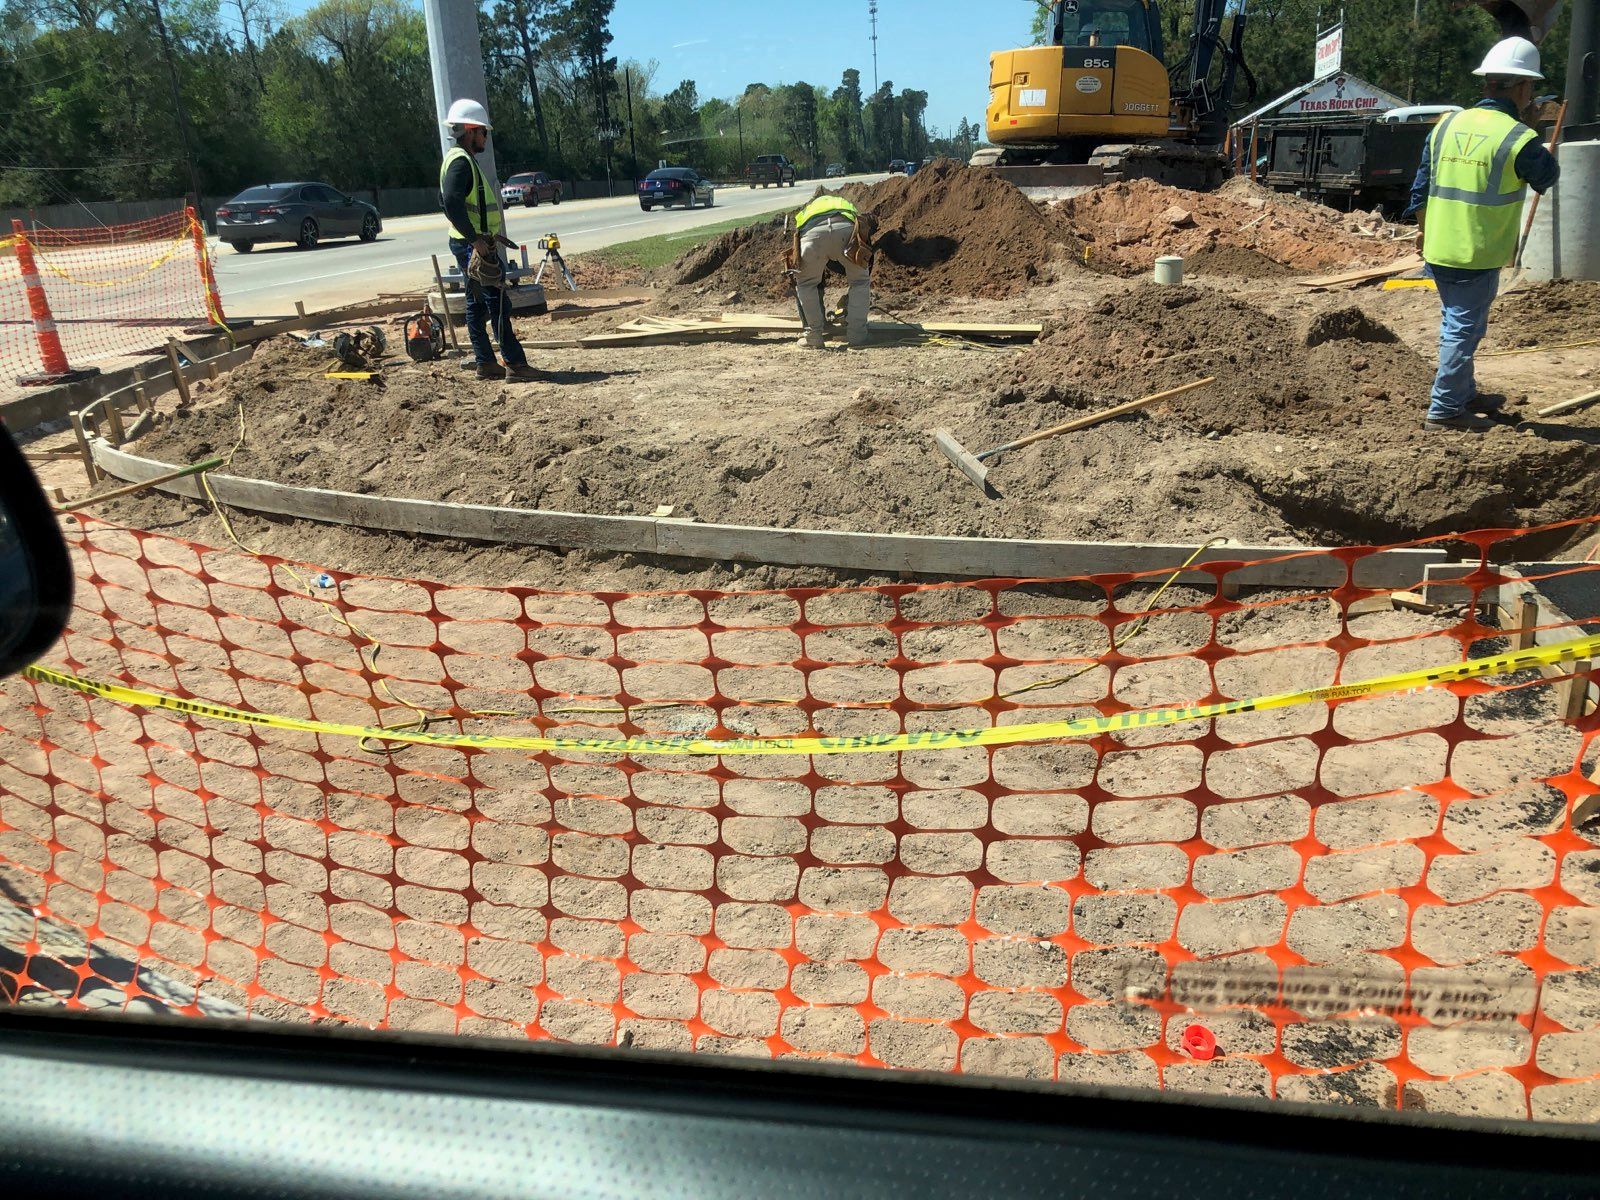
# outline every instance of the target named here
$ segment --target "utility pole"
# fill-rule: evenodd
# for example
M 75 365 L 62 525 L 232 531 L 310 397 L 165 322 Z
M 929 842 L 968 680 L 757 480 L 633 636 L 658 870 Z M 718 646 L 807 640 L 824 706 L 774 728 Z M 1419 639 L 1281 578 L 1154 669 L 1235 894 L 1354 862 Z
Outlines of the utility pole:
M 1422 0 L 1414 0 L 1410 79 L 1408 91 L 1408 101 L 1412 104 L 1417 103 L 1417 90 L 1421 56 L 1420 45 Z
M 631 66 L 625 69 L 625 76 L 627 100 L 627 114 L 630 149 L 630 167 L 634 182 L 634 187 L 637 191 L 638 182 L 637 159 L 632 105 Z
M 457 99 L 472 99 L 488 105 L 476 6 L 453 0 L 423 0 L 423 5 L 442 157 L 454 143 L 443 121 L 452 102 Z M 478 156 L 478 162 L 488 184 L 492 201 L 503 213 L 492 132 L 484 152 Z
M 878 40 L 877 25 L 878 4 L 877 0 L 869 0 L 868 7 L 871 31 L 870 38 L 872 46 L 874 93 L 879 89 L 877 47 Z
M 1567 124 L 1569 128 L 1594 122 L 1600 115 L 1600 22 L 1596 0 L 1573 0 L 1565 93 L 1568 106 Z
M 160 0 L 150 0 L 158 34 L 169 76 L 172 98 L 180 141 L 187 167 L 196 212 L 204 219 L 201 188 L 191 141 L 188 117 L 182 98 L 180 85 L 170 41 L 164 21 Z

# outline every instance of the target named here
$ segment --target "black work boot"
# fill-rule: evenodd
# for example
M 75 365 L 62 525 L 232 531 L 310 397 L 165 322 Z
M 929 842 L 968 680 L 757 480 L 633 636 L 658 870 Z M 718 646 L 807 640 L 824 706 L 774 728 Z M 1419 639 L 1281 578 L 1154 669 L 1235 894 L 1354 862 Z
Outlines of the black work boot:
M 1426 418 L 1423 423 L 1423 429 L 1430 432 L 1449 431 L 1460 431 L 1481 433 L 1495 427 L 1497 423 L 1487 418 L 1470 413 L 1465 413 L 1458 416 L 1443 418 Z
M 491 361 L 477 364 L 476 370 L 477 378 L 485 380 L 497 380 L 506 378 L 506 369 L 497 362 L 492 360 Z

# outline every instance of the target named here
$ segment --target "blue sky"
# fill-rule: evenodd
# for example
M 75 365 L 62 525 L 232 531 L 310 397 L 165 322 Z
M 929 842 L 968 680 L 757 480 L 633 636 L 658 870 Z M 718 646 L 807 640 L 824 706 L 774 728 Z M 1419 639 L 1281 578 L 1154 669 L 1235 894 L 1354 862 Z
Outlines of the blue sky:
M 737 95 L 749 82 L 790 83 L 801 80 L 834 88 L 846 67 L 861 69 L 864 93 L 872 90 L 872 53 L 867 0 L 790 0 L 786 4 L 745 0 L 721 4 L 685 4 L 671 0 L 618 0 L 612 22 L 617 56 L 658 62 L 657 89 L 666 92 L 684 78 L 695 79 L 701 97 Z M 892 80 L 897 91 L 909 86 L 929 92 L 928 124 L 941 131 L 965 118 L 981 122 L 987 93 L 988 53 L 1026 43 L 1035 5 L 1026 0 L 878 0 L 878 67 L 880 80 Z
M 750 82 L 791 83 L 801 80 L 834 88 L 845 68 L 854 66 L 862 71 L 864 93 L 872 90 L 872 47 L 869 37 L 868 0 L 732 0 L 722 3 L 686 3 L 682 0 L 617 0 L 612 22 L 614 52 L 621 60 L 657 61 L 656 90 L 664 93 L 685 78 L 695 79 L 701 98 L 735 96 Z M 878 0 L 878 63 L 880 80 L 892 80 L 897 91 L 909 87 L 929 92 L 928 124 L 941 132 L 965 118 L 981 123 L 987 93 L 988 53 L 1027 43 L 1034 5 L 1031 0 Z M 304 12 L 312 0 L 286 0 L 290 13 Z

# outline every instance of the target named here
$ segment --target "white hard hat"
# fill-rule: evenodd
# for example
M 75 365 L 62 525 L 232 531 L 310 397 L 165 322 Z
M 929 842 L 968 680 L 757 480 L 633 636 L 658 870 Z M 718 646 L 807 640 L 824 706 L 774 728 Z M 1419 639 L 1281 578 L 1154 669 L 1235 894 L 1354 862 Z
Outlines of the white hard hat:
M 1512 37 L 1500 41 L 1491 48 L 1480 66 L 1473 74 L 1480 76 L 1511 77 L 1543 79 L 1539 49 L 1530 41 L 1521 37 Z
M 464 125 L 479 126 L 492 131 L 492 129 L 487 112 L 483 104 L 471 99 L 458 99 L 451 104 L 443 123 L 451 126 Z

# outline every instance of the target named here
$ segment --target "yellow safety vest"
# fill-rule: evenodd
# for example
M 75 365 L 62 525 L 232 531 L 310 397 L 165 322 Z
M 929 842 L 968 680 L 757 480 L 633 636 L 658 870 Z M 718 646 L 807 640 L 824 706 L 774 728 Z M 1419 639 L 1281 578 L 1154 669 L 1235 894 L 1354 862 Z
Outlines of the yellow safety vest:
M 473 182 L 466 198 L 469 220 L 474 230 L 480 235 L 491 237 L 503 232 L 503 224 L 500 209 L 490 196 L 486 179 L 473 156 L 460 146 L 454 146 L 444 157 L 440 172 L 440 188 L 442 193 L 446 174 L 452 162 L 459 158 L 465 158 L 470 164 Z
M 1515 170 L 1515 156 L 1538 134 L 1508 115 L 1491 108 L 1475 108 L 1445 116 L 1429 138 L 1429 191 L 1426 209 L 1423 257 L 1428 263 L 1450 268 L 1481 270 L 1508 267 L 1515 257 L 1527 187 Z
M 795 214 L 795 228 L 798 232 L 814 219 L 834 213 L 838 213 L 853 221 L 857 220 L 858 212 L 855 206 L 841 196 L 830 194 L 824 194 L 814 199 Z

